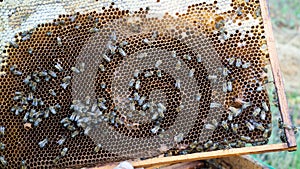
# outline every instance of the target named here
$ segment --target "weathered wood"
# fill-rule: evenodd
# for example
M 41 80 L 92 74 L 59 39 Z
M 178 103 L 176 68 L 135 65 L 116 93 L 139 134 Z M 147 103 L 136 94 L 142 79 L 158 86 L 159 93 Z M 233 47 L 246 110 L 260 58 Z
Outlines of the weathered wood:
M 285 143 L 281 143 L 279 144 L 275 144 L 258 146 L 250 147 L 238 148 L 226 150 L 219 150 L 210 152 L 196 153 L 184 155 L 168 157 L 164 157 L 148 159 L 143 161 L 140 161 L 132 162 L 133 167 L 149 167 L 153 165 L 159 165 L 176 163 L 192 161 L 209 159 L 218 158 L 224 157 L 235 156 L 250 154 L 256 154 L 270 152 L 288 150 L 294 150 L 297 148 L 295 147 L 290 147 Z
M 263 20 L 267 42 L 268 50 L 270 58 L 271 66 L 274 80 L 275 84 L 275 88 L 277 92 L 278 96 L 279 107 L 281 114 L 282 119 L 285 124 L 292 126 L 292 124 L 288 110 L 288 106 L 287 102 L 283 83 L 279 65 L 279 62 L 276 50 L 274 37 L 273 34 L 271 22 L 268 10 L 268 8 L 266 0 L 260 0 L 261 10 L 261 12 Z M 285 132 L 287 138 L 287 142 L 289 147 L 296 147 L 296 141 L 295 136 L 293 131 L 291 130 L 286 129 Z

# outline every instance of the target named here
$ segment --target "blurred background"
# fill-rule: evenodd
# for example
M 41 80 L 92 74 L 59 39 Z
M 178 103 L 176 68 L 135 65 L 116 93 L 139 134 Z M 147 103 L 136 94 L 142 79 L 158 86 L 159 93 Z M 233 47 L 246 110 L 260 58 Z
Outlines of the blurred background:
M 293 122 L 295 126 L 300 126 L 300 57 L 300 0 L 267 0 L 269 5 L 270 13 L 276 45 L 285 87 L 289 106 L 289 110 Z M 298 146 L 298 151 L 292 152 L 284 152 L 268 153 L 257 155 L 253 155 L 252 157 L 270 167 L 270 168 L 287 169 L 300 169 L 300 152 L 299 148 L 300 142 L 300 138 L 299 133 L 296 134 Z M 280 142 L 280 140 L 276 134 L 273 134 L 269 142 Z M 273 123 L 277 121 L 278 113 L 274 109 Z

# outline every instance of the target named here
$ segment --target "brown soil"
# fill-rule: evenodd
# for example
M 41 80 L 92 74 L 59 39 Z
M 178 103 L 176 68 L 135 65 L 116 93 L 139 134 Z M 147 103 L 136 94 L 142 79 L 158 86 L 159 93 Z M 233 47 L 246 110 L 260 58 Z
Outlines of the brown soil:
M 287 92 L 293 92 L 300 94 L 300 31 L 274 28 L 274 35 L 276 42 L 276 46 L 279 59 L 280 63 L 280 67 L 282 72 L 285 88 Z

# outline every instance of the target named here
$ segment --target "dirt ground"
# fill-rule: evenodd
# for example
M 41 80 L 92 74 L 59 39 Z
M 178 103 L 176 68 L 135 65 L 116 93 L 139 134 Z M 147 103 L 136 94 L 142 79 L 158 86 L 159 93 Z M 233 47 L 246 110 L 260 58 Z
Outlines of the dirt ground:
M 280 28 L 273 27 L 275 40 L 276 40 L 276 44 L 280 66 L 282 73 L 284 81 L 284 84 L 287 92 L 297 93 L 300 94 L 300 31 Z

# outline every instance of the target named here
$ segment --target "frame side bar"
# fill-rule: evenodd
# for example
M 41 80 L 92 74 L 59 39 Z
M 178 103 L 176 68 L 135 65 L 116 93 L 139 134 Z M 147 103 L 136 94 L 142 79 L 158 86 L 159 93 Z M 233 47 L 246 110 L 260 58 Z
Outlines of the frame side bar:
M 267 1 L 268 0 L 260 0 L 261 12 L 265 29 L 265 34 L 266 34 L 268 50 L 270 57 L 271 66 L 273 74 L 273 76 L 278 97 L 279 106 L 280 112 L 283 122 L 284 123 L 288 125 L 292 126 L 292 124 L 288 110 L 288 106 L 286 97 L 283 84 L 282 77 L 281 72 L 280 74 L 279 62 L 276 50 L 274 37 L 273 34 L 271 22 L 268 10 Z M 295 136 L 293 130 L 291 130 L 285 129 L 286 138 L 287 138 L 288 147 L 297 147 Z

